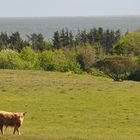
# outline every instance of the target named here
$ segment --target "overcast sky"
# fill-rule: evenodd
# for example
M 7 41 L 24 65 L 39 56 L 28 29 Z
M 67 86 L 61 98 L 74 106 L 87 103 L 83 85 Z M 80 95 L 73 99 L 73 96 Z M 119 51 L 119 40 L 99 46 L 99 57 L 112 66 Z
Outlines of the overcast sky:
M 36 17 L 61 16 L 103 16 L 122 15 L 140 15 L 140 0 L 0 0 L 0 17 Z

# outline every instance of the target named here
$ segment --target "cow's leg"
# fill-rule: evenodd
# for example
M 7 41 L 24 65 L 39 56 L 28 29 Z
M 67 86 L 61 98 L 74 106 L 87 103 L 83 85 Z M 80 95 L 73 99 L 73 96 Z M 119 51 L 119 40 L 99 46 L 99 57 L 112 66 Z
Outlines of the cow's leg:
M 20 135 L 20 127 L 18 127 L 17 130 L 18 135 Z
M 0 125 L 1 134 L 3 135 L 3 125 Z
M 16 128 L 17 127 L 14 127 L 13 135 L 14 134 L 15 136 Z
M 18 127 L 14 127 L 14 129 L 13 133 L 15 136 L 16 130 L 19 136 L 20 134 L 20 128 Z
M 8 126 L 5 126 L 5 131 L 6 131 Z

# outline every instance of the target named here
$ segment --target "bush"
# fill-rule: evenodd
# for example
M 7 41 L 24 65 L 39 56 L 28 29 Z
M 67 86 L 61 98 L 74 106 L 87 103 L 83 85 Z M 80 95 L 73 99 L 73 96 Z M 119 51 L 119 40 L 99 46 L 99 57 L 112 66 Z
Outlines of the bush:
M 69 59 L 68 68 L 70 71 L 73 71 L 78 74 L 82 74 L 83 71 L 81 70 L 80 65 L 76 60 L 77 59 L 71 59 L 70 61 Z
M 42 68 L 45 70 L 50 71 L 60 71 L 62 72 L 67 71 L 68 67 L 67 59 L 63 51 L 61 50 L 57 50 L 53 51 L 49 50 L 50 51 L 45 51 L 41 54 L 39 58 L 40 66 Z
M 52 57 L 53 56 L 53 52 L 51 51 L 46 51 L 42 52 L 39 56 L 39 64 L 42 69 L 48 71 L 54 71 L 55 70 Z
M 92 68 L 96 61 L 96 52 L 94 48 L 92 46 L 88 45 L 88 46 L 77 47 L 77 60 L 80 65 L 82 70 L 85 71 L 89 72 L 91 68 Z
M 109 77 L 106 73 L 96 68 L 92 68 L 90 73 L 92 74 L 90 75 L 101 77 Z
M 127 78 L 131 73 L 134 69 L 135 67 L 135 63 L 130 57 L 116 56 L 110 56 L 112 57 L 108 57 L 103 60 L 102 60 L 97 63 L 97 67 L 101 70 L 102 70 L 108 74 L 113 80 L 114 78 L 114 81 L 121 81 Z
M 81 70 L 81 66 L 80 65 L 77 61 L 76 59 L 77 57 L 77 49 L 74 47 L 70 47 L 72 48 L 63 48 L 64 54 L 66 55 L 68 62 L 67 61 L 68 65 L 68 71 L 73 71 L 78 74 L 80 74 L 84 71 Z
M 135 71 L 131 73 L 131 74 L 128 78 L 128 80 L 140 81 L 140 67 L 138 67 Z
M 120 54 L 135 55 L 137 56 L 140 55 L 140 30 L 137 30 L 139 31 L 129 33 L 126 35 L 122 37 L 118 40 L 116 44 L 114 44 L 112 51 L 113 54 L 122 55 Z
M 8 49 L 4 50 L 3 49 L 0 53 L 0 68 L 3 69 L 22 69 L 23 67 L 23 63 L 21 59 L 20 58 L 19 54 L 16 52 L 12 50 Z
M 34 52 L 34 49 L 33 51 L 31 47 L 26 47 L 22 49 L 20 53 L 20 57 L 23 61 L 24 67 L 24 69 L 39 69 L 38 54 Z
M 136 67 L 133 71 L 128 78 L 128 80 L 140 81 L 140 55 L 136 61 Z

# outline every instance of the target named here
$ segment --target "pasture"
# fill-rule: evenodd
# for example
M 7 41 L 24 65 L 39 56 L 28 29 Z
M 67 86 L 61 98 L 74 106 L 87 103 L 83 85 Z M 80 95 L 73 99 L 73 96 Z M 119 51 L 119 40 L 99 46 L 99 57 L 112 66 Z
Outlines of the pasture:
M 12 129 L 8 128 L 4 136 L 0 136 L 0 140 L 70 140 L 140 140 L 140 83 L 131 81 L 115 82 L 111 79 L 89 76 L 91 75 L 73 75 L 69 76 L 65 73 L 49 72 L 40 71 L 4 70 L 0 70 L 0 110 L 3 110 L 15 112 L 24 111 L 28 112 L 23 123 L 21 130 L 21 136 L 12 136 Z

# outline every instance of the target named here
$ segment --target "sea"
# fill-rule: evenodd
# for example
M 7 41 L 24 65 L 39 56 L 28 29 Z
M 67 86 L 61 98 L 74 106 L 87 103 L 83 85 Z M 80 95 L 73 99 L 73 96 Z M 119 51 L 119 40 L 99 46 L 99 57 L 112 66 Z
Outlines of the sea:
M 34 33 L 42 33 L 46 39 L 50 40 L 53 36 L 53 33 L 58 30 L 59 31 L 63 28 L 72 31 L 75 35 L 78 31 L 79 30 L 85 30 L 89 31 L 92 28 L 97 27 L 95 28 L 102 27 L 105 29 L 120 30 L 122 34 L 126 33 L 127 31 L 130 32 L 140 29 L 140 16 L 114 16 L 116 17 L 111 16 L 109 17 L 18 17 L 4 18 L 0 18 L 0 32 L 7 32 L 9 35 L 14 32 L 19 32 L 21 35 L 21 37 L 26 39 L 27 35 Z

